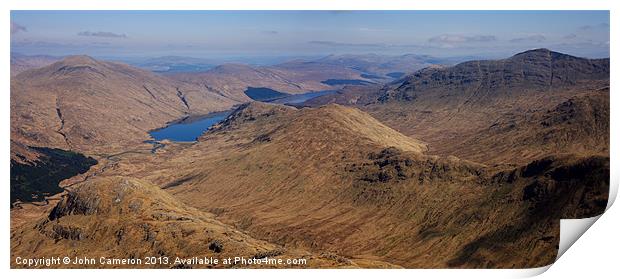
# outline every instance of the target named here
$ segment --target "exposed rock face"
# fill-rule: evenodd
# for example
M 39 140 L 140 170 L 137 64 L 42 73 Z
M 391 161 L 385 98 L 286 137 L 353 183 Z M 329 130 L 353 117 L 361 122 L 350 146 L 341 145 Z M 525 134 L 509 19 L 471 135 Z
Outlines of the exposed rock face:
M 445 158 L 428 157 L 424 158 L 412 158 L 403 153 L 398 149 L 391 147 L 382 150 L 376 153 L 370 153 L 368 157 L 371 161 L 348 166 L 349 172 L 356 172 L 362 174 L 361 180 L 372 184 L 377 182 L 386 183 L 395 180 L 417 180 L 421 185 L 436 180 L 453 180 L 459 177 L 468 177 L 475 179 L 483 173 L 481 165 L 461 160 L 455 157 Z
M 49 219 L 52 221 L 60 218 L 64 216 L 73 215 L 91 215 L 97 213 L 98 208 L 101 201 L 99 195 L 96 193 L 92 193 L 92 189 L 84 188 L 86 189 L 79 189 L 79 191 L 72 191 L 67 194 L 64 199 L 53 208 L 49 215 Z

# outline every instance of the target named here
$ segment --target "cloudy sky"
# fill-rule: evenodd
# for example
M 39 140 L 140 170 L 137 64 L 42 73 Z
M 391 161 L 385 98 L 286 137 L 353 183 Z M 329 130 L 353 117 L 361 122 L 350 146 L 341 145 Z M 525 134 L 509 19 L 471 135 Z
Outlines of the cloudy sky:
M 402 54 L 406 53 L 425 54 L 442 57 L 472 56 L 493 58 L 507 56 L 524 50 L 543 47 L 575 55 L 594 58 L 609 56 L 609 11 L 550 11 L 540 12 L 518 11 L 329 11 L 11 11 L 11 51 L 26 54 L 66 55 L 71 54 L 85 54 L 101 57 L 140 57 L 178 55 L 208 58 L 234 56 L 240 57 L 265 56 L 303 56 L 354 53 Z

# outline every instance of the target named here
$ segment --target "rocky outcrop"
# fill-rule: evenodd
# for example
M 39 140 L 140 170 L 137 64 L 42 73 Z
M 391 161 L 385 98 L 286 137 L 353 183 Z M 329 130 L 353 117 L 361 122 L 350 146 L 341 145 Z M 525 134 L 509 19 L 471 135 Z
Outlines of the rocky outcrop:
M 177 258 L 183 259 L 212 257 L 220 259 L 241 256 L 249 259 L 256 255 L 262 255 L 270 257 L 293 258 L 305 257 L 310 261 L 314 259 L 311 266 L 351 265 L 317 257 L 294 249 L 286 250 L 277 245 L 255 239 L 231 227 L 214 220 L 211 215 L 184 205 L 156 186 L 138 179 L 123 177 L 104 177 L 86 181 L 75 186 L 53 209 L 47 216 L 39 220 L 34 220 L 12 231 L 11 240 L 11 257 L 27 255 L 34 257 L 73 256 L 93 258 L 108 257 L 131 259 L 141 259 L 140 264 L 128 266 L 120 264 L 96 265 L 101 268 L 135 267 L 142 268 L 165 268 L 178 267 L 175 262 Z M 229 268 L 235 265 L 225 264 L 220 260 L 218 263 L 204 264 L 189 261 L 183 266 L 197 268 Z M 161 260 L 148 265 L 144 257 L 169 257 L 166 261 Z M 91 265 L 70 264 L 50 267 L 76 268 L 95 267 Z M 286 265 L 257 265 L 261 267 L 286 267 Z M 18 268 L 22 267 L 13 262 L 11 267 Z M 283 251 L 278 254 L 271 251 Z

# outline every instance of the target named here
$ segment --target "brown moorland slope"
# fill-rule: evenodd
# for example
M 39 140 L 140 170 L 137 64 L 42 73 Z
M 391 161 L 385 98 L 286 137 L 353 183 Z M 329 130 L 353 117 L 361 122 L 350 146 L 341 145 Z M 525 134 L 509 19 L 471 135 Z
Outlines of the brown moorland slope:
M 11 232 L 11 257 L 26 256 L 33 258 L 50 257 L 91 258 L 96 260 L 96 264 L 81 263 L 61 266 L 67 268 L 91 268 L 95 267 L 116 268 L 218 268 L 251 267 L 295 267 L 293 264 L 275 265 L 263 264 L 245 265 L 241 263 L 233 264 L 224 264 L 222 259 L 238 257 L 262 259 L 267 256 L 278 259 L 306 259 L 308 264 L 297 267 L 358 267 L 357 263 L 341 260 L 329 255 L 315 255 L 299 250 L 289 249 L 263 241 L 254 239 L 236 229 L 213 219 L 213 215 L 199 211 L 182 203 L 154 185 L 137 179 L 115 176 L 95 179 L 77 185 L 65 195 L 61 201 L 44 217 L 22 225 Z M 108 259 L 141 259 L 139 263 L 129 265 L 118 263 L 100 264 L 100 257 Z M 218 263 L 200 264 L 176 261 L 177 257 L 184 261 L 194 258 L 218 258 Z M 147 264 L 146 257 L 168 257 L 167 262 L 160 260 Z M 389 264 L 365 262 L 380 267 L 390 266 Z M 25 267 L 12 262 L 11 266 L 15 268 Z
M 173 215 L 196 214 L 190 207 L 266 244 L 286 247 L 287 251 L 310 251 L 321 264 L 323 259 L 361 266 L 384 262 L 405 267 L 460 267 L 521 268 L 548 265 L 556 259 L 560 218 L 582 218 L 601 214 L 606 206 L 609 186 L 609 156 L 608 149 L 609 117 L 608 60 L 590 60 L 561 55 L 545 50 L 534 50 L 505 60 L 470 63 L 460 69 L 446 68 L 427 69 L 379 90 L 353 86 L 329 100 L 357 106 L 362 109 L 332 105 L 300 109 L 254 102 L 241 106 L 224 121 L 206 133 L 196 143 L 168 143 L 160 149 L 117 153 L 112 160 L 101 160 L 96 173 L 76 188 L 87 196 L 101 196 L 110 203 L 118 185 L 125 180 L 150 187 L 147 196 L 157 197 L 170 194 L 179 204 L 158 201 L 154 203 L 168 205 Z M 111 214 L 72 214 L 57 219 L 57 235 L 74 235 L 73 227 L 90 232 L 119 212 L 114 209 Z M 44 243 L 44 249 L 54 249 L 50 237 L 55 230 L 47 215 L 40 220 L 42 231 L 12 230 L 11 243 L 30 251 L 32 243 Z M 62 245 L 126 255 L 114 245 L 102 245 L 101 250 L 95 250 L 89 237 L 81 240 L 61 240 Z M 142 224 L 156 207 L 140 207 L 145 210 L 127 217 L 130 223 Z M 178 241 L 166 238 L 168 253 L 189 253 Z M 178 235 L 174 228 L 186 228 L 179 224 L 163 230 L 163 235 Z M 107 191 L 93 195 L 91 182 Z M 62 211 L 70 197 L 70 193 L 54 212 Z M 237 246 L 244 253 L 257 247 Z M 20 223 L 33 228 L 37 222 L 24 221 Z
M 241 107 L 218 127 L 208 132 L 194 145 L 168 145 L 153 155 L 128 155 L 121 160 L 112 173 L 142 178 L 160 186 L 185 203 L 217 215 L 218 220 L 231 224 L 255 237 L 286 246 L 318 252 L 328 252 L 352 259 L 378 260 L 409 267 L 532 267 L 550 264 L 555 259 L 559 237 L 559 218 L 584 217 L 600 214 L 606 205 L 609 167 L 608 157 L 553 156 L 516 167 L 498 171 L 453 156 L 445 157 L 426 155 L 424 145 L 385 126 L 359 110 L 335 105 L 312 109 L 293 109 L 288 107 L 253 103 Z
M 124 64 L 100 61 L 84 56 L 71 56 L 45 67 L 24 71 L 11 79 L 11 139 L 30 146 L 43 146 L 91 152 L 109 152 L 113 150 L 120 150 L 122 146 L 135 144 L 148 139 L 148 131 L 162 126 L 169 121 L 175 120 L 190 114 L 202 114 L 229 109 L 237 102 L 203 88 L 171 80 Z
M 336 103 L 356 106 L 368 112 L 383 123 L 403 133 L 427 142 L 431 153 L 445 156 L 452 155 L 487 164 L 523 164 L 547 154 L 575 152 L 584 155 L 606 155 L 609 149 L 609 59 L 592 59 L 580 58 L 543 49 L 537 49 L 524 52 L 503 60 L 471 61 L 451 67 L 432 67 L 424 69 L 380 89 L 369 87 L 345 88 L 340 94 L 318 97 L 302 105 L 317 106 L 327 103 Z

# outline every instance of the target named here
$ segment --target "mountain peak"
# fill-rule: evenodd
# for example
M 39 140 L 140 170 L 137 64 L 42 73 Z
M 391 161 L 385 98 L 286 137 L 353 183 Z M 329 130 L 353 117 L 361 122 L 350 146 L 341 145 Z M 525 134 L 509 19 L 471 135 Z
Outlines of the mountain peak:
M 73 56 L 68 56 L 66 57 L 62 60 L 60 62 L 66 65 L 88 65 L 97 64 L 100 62 L 87 55 L 71 55 Z
M 517 59 L 521 58 L 532 59 L 538 59 L 536 58 L 548 60 L 567 59 L 565 58 L 572 59 L 578 59 L 579 57 L 574 56 L 562 53 L 553 51 L 545 48 L 534 49 L 525 51 L 514 55 L 510 58 Z
M 46 67 L 38 69 L 36 73 L 44 75 L 42 76 L 67 77 L 73 77 L 84 78 L 84 75 L 94 75 L 103 77 L 108 70 L 105 62 L 101 62 L 87 55 L 76 55 L 72 56 L 68 56 L 61 60 Z
M 533 49 L 521 52 L 514 55 L 515 56 L 525 55 L 530 54 L 545 54 L 553 52 L 553 51 L 550 50 L 545 48 L 536 48 L 538 49 Z
M 33 80 L 45 80 L 51 77 L 57 78 L 73 77 L 83 78 L 82 74 L 93 74 L 99 76 L 105 76 L 105 72 L 109 72 L 109 65 L 107 62 L 99 61 L 87 55 L 74 55 L 72 56 L 68 56 L 56 62 L 46 66 L 21 73 L 24 77 L 24 79 Z
M 211 130 L 212 134 L 225 130 L 231 131 L 236 130 L 242 134 L 254 134 L 255 140 L 273 142 L 285 146 L 287 150 L 298 150 L 299 154 L 305 154 L 310 145 L 322 150 L 328 146 L 335 149 L 362 144 L 385 147 L 395 147 L 402 150 L 420 153 L 426 151 L 426 144 L 405 136 L 379 122 L 368 114 L 358 109 L 335 104 L 331 104 L 317 108 L 309 108 L 297 109 L 281 105 L 268 104 L 257 102 L 252 102 L 241 106 L 234 112 L 218 127 Z M 339 144 L 332 145 L 334 141 Z
M 510 92 L 520 94 L 511 88 L 517 87 L 531 89 L 544 90 L 554 87 L 570 86 L 584 80 L 602 80 L 609 79 L 609 59 L 591 59 L 581 58 L 543 48 L 539 48 L 519 53 L 509 58 L 500 60 L 477 60 L 465 62 L 449 67 L 436 69 L 426 68 L 406 77 L 402 83 L 397 83 L 395 88 L 386 91 L 378 98 L 378 102 L 386 102 L 393 99 L 404 101 L 412 101 L 422 94 L 430 92 L 450 88 L 451 92 L 472 92 L 479 95 L 482 100 L 488 100 L 491 95 L 487 93 Z

